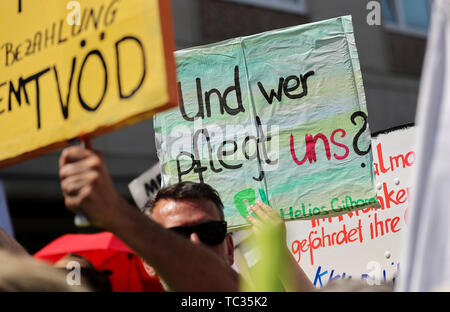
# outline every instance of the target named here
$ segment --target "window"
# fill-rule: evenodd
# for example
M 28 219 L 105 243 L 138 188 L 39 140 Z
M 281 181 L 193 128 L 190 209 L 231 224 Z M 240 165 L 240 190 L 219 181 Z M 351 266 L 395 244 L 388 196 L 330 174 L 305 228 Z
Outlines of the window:
M 252 5 L 265 7 L 288 12 L 301 13 L 306 13 L 306 0 L 227 0 L 229 1 L 238 2 Z
M 433 0 L 381 0 L 384 24 L 388 29 L 405 33 L 414 34 L 424 36 L 426 37 L 430 21 L 431 9 Z

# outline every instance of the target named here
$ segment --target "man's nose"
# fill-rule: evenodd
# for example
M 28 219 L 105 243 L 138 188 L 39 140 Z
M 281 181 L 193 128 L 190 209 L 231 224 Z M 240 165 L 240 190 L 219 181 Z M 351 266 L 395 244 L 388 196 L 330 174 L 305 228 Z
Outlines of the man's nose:
M 194 243 L 202 243 L 197 233 L 193 232 L 190 237 L 190 240 Z

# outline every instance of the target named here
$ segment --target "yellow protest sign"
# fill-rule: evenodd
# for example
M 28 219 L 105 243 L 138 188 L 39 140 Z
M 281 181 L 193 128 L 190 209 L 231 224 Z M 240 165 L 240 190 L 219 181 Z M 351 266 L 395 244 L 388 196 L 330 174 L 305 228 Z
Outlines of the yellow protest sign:
M 72 1 L 50 0 L 1 0 L 0 5 L 0 20 L 3 26 L 0 31 L 0 167 L 39 155 L 47 151 L 67 145 L 69 139 L 91 137 L 137 122 L 176 105 L 175 87 L 176 82 L 170 0 L 85 0 Z

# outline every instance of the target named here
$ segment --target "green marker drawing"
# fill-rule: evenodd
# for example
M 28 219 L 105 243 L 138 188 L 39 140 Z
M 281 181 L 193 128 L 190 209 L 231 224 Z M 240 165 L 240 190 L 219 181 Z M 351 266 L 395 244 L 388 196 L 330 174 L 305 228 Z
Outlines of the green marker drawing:
M 256 203 L 256 195 L 254 190 L 250 188 L 248 188 L 237 193 L 234 197 L 234 202 L 235 206 L 242 217 L 248 222 L 246 218 L 248 214 L 248 209 L 246 208 Z M 254 213 L 250 214 L 254 217 L 255 217 Z M 248 206 L 246 204 L 247 201 Z
M 234 197 L 234 202 L 235 206 L 242 217 L 248 222 L 247 217 L 249 213 L 249 207 L 256 204 L 256 194 L 254 190 L 250 188 L 248 188 L 237 193 Z M 267 196 L 263 189 L 259 188 L 258 190 L 262 202 L 270 206 Z M 254 218 L 259 219 L 257 215 L 253 211 L 249 214 Z

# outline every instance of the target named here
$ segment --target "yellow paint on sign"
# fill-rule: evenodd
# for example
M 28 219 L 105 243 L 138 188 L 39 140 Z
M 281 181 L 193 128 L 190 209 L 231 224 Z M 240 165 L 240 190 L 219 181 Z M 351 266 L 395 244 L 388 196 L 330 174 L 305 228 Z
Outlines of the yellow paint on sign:
M 137 122 L 176 105 L 174 48 L 171 21 L 170 0 L 84 0 L 72 1 L 50 0 L 3 0 L 0 4 L 0 18 L 3 26 L 0 30 L 0 166 L 8 165 L 66 145 L 70 139 L 96 136 L 111 130 Z

